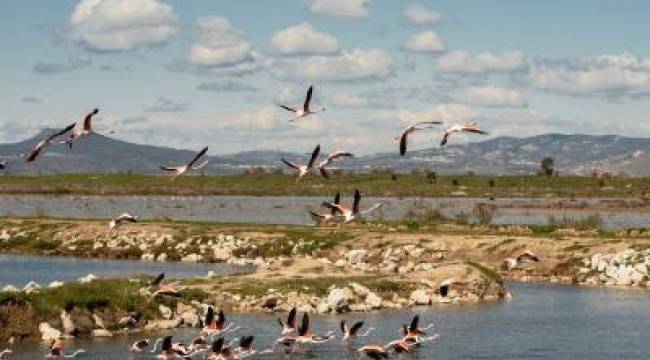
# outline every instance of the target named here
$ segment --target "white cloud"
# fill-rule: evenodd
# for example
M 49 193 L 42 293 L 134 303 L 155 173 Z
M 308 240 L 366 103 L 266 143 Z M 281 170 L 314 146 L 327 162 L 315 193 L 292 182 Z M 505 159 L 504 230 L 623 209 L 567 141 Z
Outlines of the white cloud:
M 527 106 L 522 94 L 519 90 L 491 85 L 481 86 L 471 87 L 467 89 L 460 94 L 454 97 L 456 101 L 458 101 L 470 104 L 489 107 L 523 107 Z
M 628 53 L 624 53 L 616 55 L 603 55 L 570 61 L 540 62 L 533 70 L 531 76 L 532 85 L 539 89 L 564 94 L 579 96 L 603 96 L 612 98 L 625 97 L 637 97 L 650 95 L 650 58 L 641 58 Z
M 432 24 L 436 23 L 442 19 L 442 15 L 430 8 L 419 4 L 412 3 L 408 5 L 403 14 L 404 18 L 408 21 L 414 24 L 419 25 L 423 25 Z
M 417 111 L 404 109 L 398 110 L 395 115 L 399 121 L 408 124 L 423 121 L 441 121 L 446 122 L 465 121 L 477 115 L 476 111 L 466 105 L 454 103 L 450 103 L 448 104 L 441 104 L 428 109 Z
M 440 52 L 445 50 L 445 46 L 441 38 L 433 31 L 429 30 L 414 34 L 408 39 L 404 46 L 405 49 L 412 52 Z
M 370 0 L 306 0 L 310 11 L 314 13 L 334 18 L 349 19 L 365 17 L 368 12 L 366 7 Z
M 329 81 L 344 81 L 363 80 L 384 79 L 391 75 L 393 68 L 393 61 L 389 54 L 382 50 L 374 49 L 357 49 L 350 51 L 343 51 L 340 55 L 330 56 L 315 56 L 304 58 L 273 59 L 269 65 L 269 69 L 274 76 L 283 79 L 299 79 Z
M 304 22 L 304 23 L 286 28 L 275 33 L 272 37 L 270 41 L 271 48 L 278 53 L 285 55 L 305 55 L 328 54 L 333 54 L 338 52 L 338 41 L 334 36 L 314 30 L 310 23 Z
M 340 108 L 359 108 L 368 106 L 368 99 L 362 96 L 349 94 L 337 94 L 332 97 L 331 102 L 335 107 Z
M 145 108 L 146 111 L 155 112 L 181 112 L 187 110 L 188 104 L 184 102 L 177 101 L 167 98 L 163 96 L 159 96 L 156 100 L 146 105 Z
M 493 72 L 513 72 L 525 70 L 527 65 L 525 56 L 523 52 L 517 50 L 498 53 L 486 51 L 473 55 L 463 50 L 453 50 L 441 56 L 437 59 L 437 68 L 441 71 L 446 72 L 475 74 Z
M 177 31 L 177 19 L 171 6 L 156 0 L 81 0 L 77 5 L 69 20 L 72 30 L 72 39 L 87 49 L 97 51 L 126 51 L 149 45 L 160 45 L 168 42 Z
M 212 67 L 231 67 L 254 60 L 253 47 L 251 43 L 247 40 L 242 32 L 232 27 L 230 23 L 226 18 L 219 16 L 200 18 L 198 21 L 198 29 L 199 33 L 198 40 L 191 46 L 188 58 L 189 63 L 193 65 Z

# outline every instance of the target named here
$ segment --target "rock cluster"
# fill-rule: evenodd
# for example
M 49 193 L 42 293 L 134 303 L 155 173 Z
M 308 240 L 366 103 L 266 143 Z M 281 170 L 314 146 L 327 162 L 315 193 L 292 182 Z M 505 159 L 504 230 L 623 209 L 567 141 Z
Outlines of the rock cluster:
M 612 286 L 641 286 L 645 287 L 650 286 L 649 278 L 650 264 L 650 249 L 639 250 L 631 249 L 612 254 L 606 254 L 596 253 L 589 257 L 582 259 L 582 265 L 575 276 L 576 282 L 586 284 Z

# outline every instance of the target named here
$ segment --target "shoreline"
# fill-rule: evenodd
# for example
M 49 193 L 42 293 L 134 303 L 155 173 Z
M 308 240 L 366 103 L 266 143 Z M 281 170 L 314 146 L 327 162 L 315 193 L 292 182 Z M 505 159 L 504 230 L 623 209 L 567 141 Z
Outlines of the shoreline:
M 311 177 L 298 183 L 292 175 L 280 173 L 261 173 L 234 175 L 206 175 L 186 176 L 173 181 L 168 177 L 157 175 L 122 174 L 5 175 L 0 177 L 0 194 L 104 195 L 196 195 L 305 196 L 330 196 L 336 192 L 352 193 L 356 187 L 366 196 L 391 197 L 456 197 L 539 198 L 551 197 L 566 198 L 648 198 L 650 194 L 650 177 L 612 177 L 605 179 L 582 176 L 544 177 L 532 175 L 513 176 L 463 175 L 443 175 L 431 177 L 430 172 L 422 171 L 405 174 L 387 171 L 365 174 L 335 174 L 336 182 L 326 181 L 316 177 Z
M 109 233 L 104 222 L 89 220 L 27 219 L 1 219 L 0 224 L 0 253 L 30 255 L 68 256 L 109 259 L 135 259 L 164 262 L 175 261 L 254 265 L 258 269 L 251 273 L 179 280 L 178 285 L 196 298 L 167 306 L 175 316 L 165 319 L 166 310 L 151 311 L 151 305 L 161 305 L 146 295 L 138 299 L 149 308 L 145 323 L 139 323 L 137 329 L 153 329 L 182 326 L 179 319 L 186 317 L 182 324 L 194 324 L 190 319 L 198 319 L 203 303 L 238 312 L 283 312 L 294 306 L 302 311 L 315 313 L 376 311 L 384 309 L 398 309 L 421 305 L 488 302 L 511 297 L 502 279 L 530 282 L 585 284 L 605 286 L 650 287 L 647 273 L 640 277 L 634 271 L 650 260 L 650 231 L 642 230 L 607 232 L 595 229 L 583 230 L 518 226 L 487 226 L 424 222 L 415 227 L 411 224 L 375 223 L 309 227 L 305 226 L 196 223 L 188 222 L 145 222 L 128 225 L 113 233 Z M 8 308 L 20 315 L 21 301 L 7 301 L 8 292 L 0 292 L 0 322 L 6 329 L 0 337 L 20 336 L 35 337 L 34 327 L 20 334 L 10 325 L 18 315 L 9 315 Z M 532 249 L 543 260 L 515 273 L 505 272 L 499 268 L 503 260 L 525 249 Z M 63 326 L 58 309 L 39 315 L 54 328 Z M 125 309 L 113 308 L 101 314 L 112 320 Z M 86 323 L 90 313 L 82 308 L 74 322 Z M 69 282 L 63 286 L 73 286 L 81 294 L 88 290 L 83 286 Z M 453 285 L 443 296 L 442 285 L 452 279 Z M 112 334 L 124 329 L 108 325 L 105 330 Z M 92 325 L 79 335 L 93 336 Z M 38 302 L 38 291 L 28 299 Z M 42 289 L 44 296 L 54 289 Z

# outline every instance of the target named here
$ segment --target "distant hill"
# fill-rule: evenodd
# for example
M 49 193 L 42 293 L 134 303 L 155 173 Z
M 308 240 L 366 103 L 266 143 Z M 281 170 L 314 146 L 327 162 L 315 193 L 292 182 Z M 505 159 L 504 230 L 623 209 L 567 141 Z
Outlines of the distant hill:
M 549 155 L 555 159 L 556 167 L 561 173 L 587 175 L 595 169 L 616 173 L 623 172 L 631 175 L 650 176 L 650 139 L 624 137 L 609 135 L 603 136 L 547 134 L 526 138 L 500 137 L 480 142 L 411 151 L 402 158 L 395 152 L 369 155 L 338 163 L 345 168 L 359 171 L 377 168 L 391 168 L 396 171 L 409 171 L 416 168 L 433 170 L 443 173 L 464 173 L 472 171 L 478 174 L 530 174 L 536 171 L 542 158 Z M 128 172 L 149 174 L 160 173 L 159 164 L 182 163 L 193 157 L 193 151 L 130 143 L 98 135 L 75 144 L 71 151 L 65 144 L 56 144 L 48 148 L 46 155 L 32 164 L 26 164 L 20 155 L 27 152 L 50 130 L 44 130 L 36 136 L 18 143 L 0 145 L 0 158 L 10 162 L 9 171 L 14 174 L 55 173 L 95 173 Z M 203 169 L 205 173 L 220 174 L 229 174 L 241 172 L 248 168 L 257 166 L 270 167 L 281 167 L 280 159 L 284 156 L 291 158 L 307 156 L 273 151 L 250 151 L 221 156 L 211 156 L 209 164 Z

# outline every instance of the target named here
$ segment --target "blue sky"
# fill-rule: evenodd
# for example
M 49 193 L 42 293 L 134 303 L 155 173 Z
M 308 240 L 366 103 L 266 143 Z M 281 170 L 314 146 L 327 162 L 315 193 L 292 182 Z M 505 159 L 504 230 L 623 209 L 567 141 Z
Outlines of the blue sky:
M 212 154 L 268 149 L 306 152 L 319 142 L 326 150 L 341 148 L 359 153 L 395 150 L 391 138 L 408 122 L 430 119 L 443 120 L 447 125 L 474 120 L 495 136 L 526 136 L 551 132 L 650 136 L 650 118 L 646 110 L 650 93 L 650 42 L 645 40 L 650 28 L 644 17 L 650 12 L 650 3 L 644 0 L 619 2 L 604 0 L 574 1 L 464 0 L 432 1 L 360 0 L 195 0 L 74 0 L 42 1 L 28 0 L 3 4 L 1 41 L 7 47 L 0 59 L 4 87 L 0 88 L 0 142 L 20 141 L 44 127 L 60 127 L 78 119 L 95 106 L 102 110 L 96 124 L 98 131 L 114 129 L 116 137 L 129 141 L 194 149 L 209 144 Z M 315 84 L 315 101 L 328 109 L 323 114 L 303 120 L 296 128 L 286 125 L 288 117 L 275 103 L 298 104 L 308 84 Z M 435 146 L 441 134 L 434 132 L 415 138 L 415 147 Z M 458 142 L 483 140 L 469 136 L 456 138 Z

